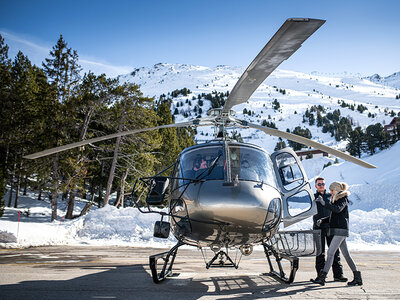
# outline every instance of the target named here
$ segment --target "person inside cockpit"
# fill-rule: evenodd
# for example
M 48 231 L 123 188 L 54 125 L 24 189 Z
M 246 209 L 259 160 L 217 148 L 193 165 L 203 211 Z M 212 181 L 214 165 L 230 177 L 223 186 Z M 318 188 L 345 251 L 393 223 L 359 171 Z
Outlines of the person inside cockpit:
M 240 179 L 258 181 L 260 180 L 258 175 L 256 171 L 253 169 L 254 167 L 253 165 L 252 167 L 247 159 L 243 159 L 241 160 Z
M 194 171 L 196 171 L 207 168 L 208 166 L 207 167 L 207 162 L 203 156 L 202 158 L 199 154 L 199 157 L 196 158 L 193 168 Z

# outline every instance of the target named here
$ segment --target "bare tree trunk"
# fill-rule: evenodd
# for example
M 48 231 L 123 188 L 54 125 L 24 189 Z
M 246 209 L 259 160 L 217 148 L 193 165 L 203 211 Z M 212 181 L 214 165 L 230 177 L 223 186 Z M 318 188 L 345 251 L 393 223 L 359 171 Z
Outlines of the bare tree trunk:
M 84 123 L 81 130 L 80 137 L 81 140 L 84 140 L 86 135 L 89 124 L 93 113 L 96 108 L 96 105 L 92 105 L 94 106 L 91 106 L 85 117 Z
M 82 196 L 81 194 L 82 199 L 85 199 L 85 201 L 87 196 L 86 183 L 86 177 L 83 182 Z
M 118 208 L 119 207 L 124 207 L 124 192 L 126 180 L 128 173 L 129 169 L 125 171 L 122 177 L 121 182 L 120 191 L 118 199 L 115 206 Z
M 42 194 L 42 182 L 40 182 L 39 187 L 38 201 L 39 200 L 41 200 Z
M 19 194 L 21 186 L 21 170 L 19 170 L 19 172 L 17 176 L 17 183 L 15 197 L 14 208 L 17 208 L 18 206 L 18 202 Z
M 101 163 L 100 176 L 99 192 L 98 207 L 100 208 L 103 201 L 103 186 L 102 181 L 104 174 L 104 164 L 102 159 Z
M 114 203 L 114 206 L 116 206 L 118 201 L 120 197 L 120 192 L 121 194 L 120 189 L 119 187 L 117 190 L 117 192 L 116 199 Z
M 71 189 L 69 195 L 69 199 L 67 212 L 65 218 L 68 219 L 72 219 L 73 217 L 74 200 L 75 196 L 75 190 L 73 189 Z
M 107 205 L 108 204 L 112 186 L 112 184 L 114 177 L 118 156 L 119 151 L 119 147 L 121 140 L 121 136 L 120 136 L 116 138 L 116 143 L 114 151 L 113 159 L 107 185 L 106 193 L 103 206 Z M 121 132 L 123 128 L 123 124 L 125 117 L 125 107 L 123 107 L 121 117 L 119 121 L 118 132 Z
M 95 195 L 96 194 L 92 193 L 90 201 L 87 203 L 86 204 L 79 215 L 79 217 L 86 214 L 90 209 L 95 197 Z
M 67 219 L 72 219 L 73 217 L 74 204 L 75 192 L 77 186 L 74 182 L 70 191 L 70 192 L 67 211 L 66 218 Z M 85 138 L 89 123 L 92 115 L 94 111 L 95 107 L 94 106 L 89 109 L 89 110 L 85 117 L 84 123 L 80 134 L 80 140 L 85 140 Z M 83 193 L 82 198 L 86 199 L 85 185 L 85 181 L 84 180 L 83 188 L 84 192 Z M 80 158 L 81 160 L 81 155 L 79 155 L 77 161 L 79 162 Z M 69 96 L 69 89 L 68 91 L 68 98 Z M 64 198 L 64 193 L 63 195 L 63 200 Z
M 24 177 L 24 188 L 23 195 L 27 195 L 27 191 L 28 179 L 26 174 Z
M 22 156 L 19 165 L 19 167 L 17 179 L 17 183 L 16 194 L 15 199 L 14 208 L 17 208 L 19 196 L 20 191 L 21 187 L 22 179 L 23 161 Z M 24 150 L 22 150 L 22 152 L 21 156 L 25 155 L 24 154 Z
M 52 168 L 53 173 L 52 177 L 53 181 L 53 185 L 51 193 L 52 193 L 51 198 L 51 211 L 52 209 L 51 221 L 56 220 L 57 218 L 57 210 L 58 190 L 58 181 L 59 177 L 58 172 L 58 153 L 55 155 L 53 159 L 53 164 Z
M 119 146 L 121 139 L 121 137 L 117 137 L 116 143 L 114 151 L 113 159 L 110 172 L 109 175 L 106 192 L 104 199 L 103 206 L 105 206 L 108 204 L 112 186 L 112 184 L 114 177 L 117 161 L 119 150 Z
M 92 178 L 91 182 L 90 180 L 90 185 L 89 189 L 91 197 L 90 195 L 91 200 L 92 199 L 94 199 L 95 192 L 94 181 L 93 183 L 94 179 Z
M 8 204 L 8 205 L 6 206 L 11 207 L 12 201 L 12 197 L 14 185 L 14 179 L 16 167 L 16 163 L 14 163 L 13 170 L 11 175 L 10 184 L 10 188 Z

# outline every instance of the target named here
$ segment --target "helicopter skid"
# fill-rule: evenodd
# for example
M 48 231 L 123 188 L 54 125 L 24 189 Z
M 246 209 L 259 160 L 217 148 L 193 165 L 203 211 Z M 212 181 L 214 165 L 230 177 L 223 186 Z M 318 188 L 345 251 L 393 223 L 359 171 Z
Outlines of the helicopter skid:
M 280 254 L 271 246 L 263 243 L 264 251 L 267 258 L 270 269 L 270 272 L 264 274 L 267 275 L 272 276 L 284 282 L 285 283 L 289 284 L 293 282 L 297 271 L 299 266 L 299 258 L 295 256 Z M 290 263 L 290 274 L 287 278 L 281 263 L 282 259 L 287 259 Z M 277 267 L 278 265 L 279 272 L 275 271 L 271 259 L 270 255 L 273 255 L 276 261 Z
M 167 277 L 172 276 L 172 268 L 174 263 L 178 248 L 184 244 L 180 241 L 178 241 L 178 243 L 172 248 L 169 251 L 160 253 L 149 257 L 149 263 L 154 283 L 159 283 L 165 279 Z M 164 261 L 162 269 L 160 273 L 157 272 L 157 262 L 160 258 Z M 170 260 L 171 257 L 171 262 Z

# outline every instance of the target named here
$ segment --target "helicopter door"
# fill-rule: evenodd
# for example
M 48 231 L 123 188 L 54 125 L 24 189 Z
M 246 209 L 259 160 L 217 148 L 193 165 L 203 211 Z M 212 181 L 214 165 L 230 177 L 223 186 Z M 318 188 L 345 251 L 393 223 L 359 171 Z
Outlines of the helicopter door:
M 287 148 L 274 152 L 271 156 L 276 174 L 277 174 L 277 180 L 282 192 L 283 212 L 283 218 L 284 228 L 291 225 L 316 214 L 317 210 L 311 186 L 308 181 L 307 176 L 297 156 L 293 150 L 289 148 Z

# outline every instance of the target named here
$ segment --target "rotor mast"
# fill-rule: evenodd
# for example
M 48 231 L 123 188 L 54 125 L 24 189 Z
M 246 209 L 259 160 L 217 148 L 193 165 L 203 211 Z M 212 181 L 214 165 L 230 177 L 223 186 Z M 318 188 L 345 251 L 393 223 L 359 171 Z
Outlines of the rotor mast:
M 207 115 L 213 118 L 214 130 L 216 139 L 217 138 L 221 138 L 224 140 L 226 140 L 227 133 L 226 129 L 228 127 L 236 125 L 237 121 L 236 123 L 234 116 L 235 116 L 235 111 L 231 110 L 227 111 L 224 111 L 223 108 L 213 108 L 213 109 L 208 110 Z

